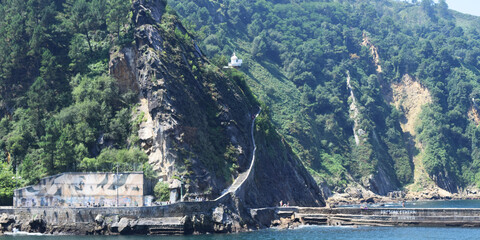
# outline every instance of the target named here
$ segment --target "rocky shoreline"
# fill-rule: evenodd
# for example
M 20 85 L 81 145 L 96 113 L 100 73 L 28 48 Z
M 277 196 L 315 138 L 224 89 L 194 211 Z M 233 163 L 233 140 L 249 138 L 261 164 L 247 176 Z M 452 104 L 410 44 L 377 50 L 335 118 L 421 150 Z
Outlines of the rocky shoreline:
M 387 204 L 400 204 L 405 201 L 409 202 L 424 201 L 447 200 L 476 200 L 480 199 L 480 192 L 476 189 L 466 189 L 458 193 L 451 193 L 440 188 L 433 188 L 419 192 L 407 191 L 395 191 L 390 193 L 386 196 L 381 196 L 364 189 L 351 187 L 346 189 L 343 193 L 333 193 L 326 201 L 327 207 L 336 207 L 348 205 L 377 204 L 381 206 Z

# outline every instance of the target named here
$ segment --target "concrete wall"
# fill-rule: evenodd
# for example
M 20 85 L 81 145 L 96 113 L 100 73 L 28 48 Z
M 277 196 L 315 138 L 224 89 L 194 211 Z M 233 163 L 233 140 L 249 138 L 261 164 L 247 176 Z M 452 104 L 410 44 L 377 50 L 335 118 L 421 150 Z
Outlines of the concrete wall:
M 50 207 L 20 208 L 10 209 L 6 214 L 14 214 L 21 219 L 33 219 L 36 217 L 40 217 L 44 219 L 50 224 L 75 223 L 94 223 L 96 215 L 103 215 L 104 217 L 119 216 L 120 218 L 124 217 L 137 218 L 150 218 L 173 217 L 184 217 L 182 216 L 202 213 L 206 213 L 218 205 L 216 201 L 206 201 L 204 202 L 180 202 L 173 204 L 162 206 L 138 207 L 100 207 L 78 208 L 60 208 Z M 0 209 L 0 214 L 2 213 L 2 209 Z
M 118 200 L 118 206 L 144 206 L 144 194 L 146 191 L 144 188 L 145 180 L 142 172 L 136 172 L 132 173 L 119 173 L 118 175 L 114 173 L 65 173 L 41 179 L 39 184 L 15 190 L 14 195 L 14 207 L 75 207 L 98 206 L 116 206 Z

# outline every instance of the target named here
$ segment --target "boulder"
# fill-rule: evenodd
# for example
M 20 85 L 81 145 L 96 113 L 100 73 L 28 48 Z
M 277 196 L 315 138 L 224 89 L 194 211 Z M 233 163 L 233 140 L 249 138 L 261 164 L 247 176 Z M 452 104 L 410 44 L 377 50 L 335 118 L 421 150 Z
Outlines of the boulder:
M 38 218 L 31 220 L 28 222 L 29 228 L 30 231 L 35 232 L 44 233 L 46 230 L 46 226 L 47 224 L 45 220 L 41 218 Z
M 217 206 L 219 207 L 215 208 L 212 214 L 212 218 L 213 222 L 218 223 L 224 223 L 224 208 L 221 206 Z
M 14 216 L 9 216 L 8 214 L 4 213 L 1 215 L 0 216 L 0 224 L 3 225 L 8 225 L 14 222 L 15 222 Z
M 117 226 L 118 232 L 121 234 L 126 234 L 130 233 L 132 228 L 130 224 L 131 220 L 131 219 L 126 218 L 122 218 L 118 223 Z
M 102 214 L 98 214 L 95 218 L 95 221 L 97 225 L 103 225 L 104 221 L 104 216 Z
M 9 231 L 11 231 L 12 226 L 15 222 L 15 219 L 13 215 L 7 215 L 6 213 L 2 213 L 4 214 L 0 215 L 0 232 Z

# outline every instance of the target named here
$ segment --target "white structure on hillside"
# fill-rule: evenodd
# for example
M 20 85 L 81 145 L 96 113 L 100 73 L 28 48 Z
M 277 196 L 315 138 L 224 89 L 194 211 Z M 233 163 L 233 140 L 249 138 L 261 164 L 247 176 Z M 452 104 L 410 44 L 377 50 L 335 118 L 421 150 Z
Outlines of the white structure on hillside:
M 229 65 L 223 68 L 240 68 L 242 64 L 242 59 L 238 59 L 238 57 L 237 57 L 235 52 L 233 52 L 233 54 L 231 58 L 231 62 L 227 64 Z

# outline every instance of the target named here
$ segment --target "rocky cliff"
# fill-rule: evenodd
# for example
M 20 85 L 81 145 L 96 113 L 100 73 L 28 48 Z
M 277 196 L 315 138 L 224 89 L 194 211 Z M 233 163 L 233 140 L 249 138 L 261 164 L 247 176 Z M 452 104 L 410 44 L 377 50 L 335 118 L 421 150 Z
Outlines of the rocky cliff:
M 133 21 L 135 25 L 135 44 L 111 53 L 110 71 L 120 82 L 120 86 L 137 90 L 140 96 L 137 118 L 141 120 L 139 131 L 139 138 L 144 149 L 149 156 L 149 162 L 160 176 L 168 180 L 175 178 L 183 179 L 186 189 L 185 199 L 192 199 L 201 196 L 211 200 L 220 195 L 233 181 L 237 176 L 249 168 L 253 152 L 251 133 L 253 117 L 260 107 L 239 74 L 230 72 L 223 73 L 203 56 L 192 37 L 185 29 L 175 16 L 166 12 L 166 1 L 160 0 L 149 1 L 141 0 L 133 3 Z M 255 175 L 249 183 L 252 190 L 248 190 L 247 201 L 249 205 L 270 205 L 280 200 L 289 201 L 303 205 L 319 205 L 323 204 L 318 187 L 308 173 L 280 137 L 277 137 L 257 143 L 258 154 L 255 166 Z M 257 128 L 255 134 L 260 136 L 264 134 L 265 128 Z

